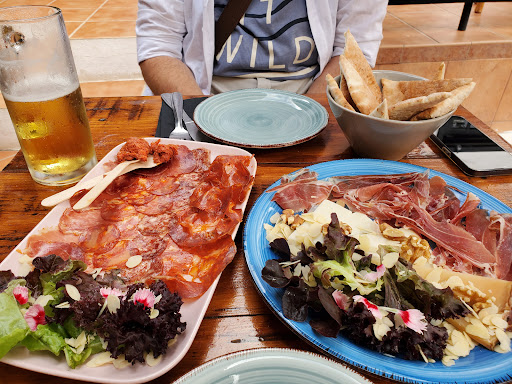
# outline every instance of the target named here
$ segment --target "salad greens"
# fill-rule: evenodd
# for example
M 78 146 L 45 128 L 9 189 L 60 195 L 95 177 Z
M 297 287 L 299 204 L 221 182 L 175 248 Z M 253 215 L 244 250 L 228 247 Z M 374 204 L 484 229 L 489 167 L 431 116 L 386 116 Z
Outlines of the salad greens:
M 454 296 L 450 289 L 439 289 L 420 277 L 408 262 L 399 258 L 390 266 L 371 264 L 371 257 L 357 252 L 358 240 L 346 234 L 340 225 L 337 215 L 333 213 L 323 242 L 302 250 L 296 255 L 292 255 L 284 244 L 282 238 L 276 239 L 269 244 L 282 259 L 267 261 L 262 271 L 262 278 L 272 287 L 284 289 L 282 301 L 284 317 L 299 322 L 308 320 L 313 329 L 323 336 L 336 337 L 340 332 L 355 343 L 381 352 L 416 360 L 441 360 L 448 336 L 445 327 L 436 326 L 438 320 L 463 316 L 469 312 L 466 306 Z M 381 256 L 394 250 L 384 247 L 379 249 Z
M 14 287 L 19 284 L 23 284 L 23 280 L 14 280 L 7 284 L 7 283 L 1 285 L 5 287 L 3 291 L 0 295 L 0 358 L 4 356 L 8 351 L 20 342 L 29 334 L 30 330 L 20 310 L 17 302 L 12 293 Z
M 130 363 L 145 362 L 145 355 L 152 352 L 154 359 L 166 353 L 169 342 L 185 330 L 186 324 L 180 321 L 181 316 L 179 312 L 182 302 L 178 294 L 170 292 L 162 281 L 157 281 L 147 287 L 142 283 L 127 285 L 118 277 L 118 271 L 96 275 L 85 273 L 86 265 L 80 261 L 65 260 L 55 255 L 35 258 L 32 263 L 34 268 L 26 277 L 16 277 L 9 271 L 0 271 L 0 358 L 16 346 L 22 346 L 31 351 L 48 351 L 57 356 L 63 354 L 69 366 L 75 368 L 84 363 L 90 356 L 100 352 L 109 351 L 112 358 L 124 357 Z

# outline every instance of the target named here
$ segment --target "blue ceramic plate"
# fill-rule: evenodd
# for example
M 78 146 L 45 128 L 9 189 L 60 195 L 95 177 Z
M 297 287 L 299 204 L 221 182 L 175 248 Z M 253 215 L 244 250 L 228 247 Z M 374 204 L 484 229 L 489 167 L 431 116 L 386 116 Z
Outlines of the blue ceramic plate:
M 269 348 L 260 348 L 229 354 L 213 360 L 191 371 L 173 383 L 176 384 L 231 384 L 235 383 L 252 384 L 273 384 L 308 384 L 317 383 L 372 384 L 368 380 L 349 368 L 316 354 L 291 349 Z
M 328 114 L 325 108 L 317 102 L 305 96 L 283 91 L 267 89 L 246 89 L 222 93 L 211 97 L 202 102 L 194 111 L 194 119 L 200 130 L 207 135 L 218 141 L 237 146 L 255 148 L 272 148 L 289 146 L 301 143 L 311 139 L 320 133 L 327 124 Z
M 287 319 L 283 316 L 281 301 L 283 290 L 270 287 L 261 277 L 261 271 L 268 259 L 277 258 L 268 245 L 263 226 L 275 212 L 281 211 L 277 204 L 271 200 L 273 193 L 263 193 L 254 204 L 248 216 L 244 230 L 244 248 L 247 264 L 258 289 L 273 311 L 296 333 L 305 340 L 333 357 L 379 375 L 401 381 L 419 383 L 429 382 L 444 383 L 491 383 L 500 382 L 512 378 L 512 353 L 500 354 L 478 346 L 466 357 L 458 359 L 452 367 L 446 367 L 441 362 L 427 363 L 419 361 L 410 361 L 383 355 L 352 343 L 343 337 L 331 338 L 323 337 L 312 330 L 308 322 L 299 323 Z M 404 163 L 381 160 L 354 159 L 322 163 L 307 167 L 319 174 L 319 179 L 340 175 L 386 174 L 414 172 L 424 172 L 426 168 Z M 489 210 L 495 210 L 502 213 L 512 213 L 512 209 L 492 196 L 469 184 L 450 176 L 430 170 L 430 176 L 439 175 L 450 185 L 460 189 L 463 193 L 471 192 L 480 198 L 482 207 Z M 465 200 L 465 195 L 459 194 L 458 198 Z M 277 180 L 270 188 L 280 184 Z

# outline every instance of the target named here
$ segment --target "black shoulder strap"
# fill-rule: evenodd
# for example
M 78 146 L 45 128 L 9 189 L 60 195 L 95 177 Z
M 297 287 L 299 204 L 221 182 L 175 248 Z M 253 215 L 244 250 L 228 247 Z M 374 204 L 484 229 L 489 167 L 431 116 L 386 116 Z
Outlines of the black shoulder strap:
M 244 14 L 252 0 L 229 0 L 227 4 L 215 25 L 215 56 L 219 53 L 222 47 Z

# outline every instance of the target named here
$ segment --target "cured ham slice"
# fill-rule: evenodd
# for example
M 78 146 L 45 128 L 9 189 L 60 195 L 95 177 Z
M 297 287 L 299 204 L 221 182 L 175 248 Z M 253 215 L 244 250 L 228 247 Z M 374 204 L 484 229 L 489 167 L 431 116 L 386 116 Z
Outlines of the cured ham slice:
M 291 209 L 296 212 L 302 211 L 306 212 L 311 209 L 314 205 L 318 204 L 327 198 L 330 194 L 334 185 L 328 181 L 317 181 L 318 173 L 307 170 L 301 170 L 291 178 L 286 176 L 281 179 L 281 184 L 267 191 L 268 192 L 276 192 L 272 199 L 284 209 Z
M 102 208 L 100 213 L 103 220 L 108 221 L 122 221 L 136 214 L 136 209 L 131 205 L 122 200 L 117 198 L 113 198 L 105 203 Z
M 442 178 L 438 176 L 433 176 L 429 181 L 428 201 L 426 209 L 436 221 L 451 220 L 456 216 L 460 208 L 460 201 Z
M 462 219 L 467 217 L 472 212 L 476 210 L 480 204 L 480 201 L 478 197 L 471 193 L 469 193 L 466 199 L 458 211 L 454 216 L 450 218 L 450 222 L 454 224 L 459 223 Z
M 494 255 L 489 252 L 481 242 L 463 228 L 455 225 L 446 220 L 442 221 L 437 221 L 424 209 L 409 199 L 407 191 L 393 184 L 377 184 L 376 186 L 363 188 L 347 192 L 343 198 L 351 208 L 382 220 L 394 219 L 399 223 L 413 229 L 433 241 L 439 246 L 447 250 L 453 255 L 466 260 L 480 269 L 487 269 L 496 261 Z M 371 188 L 375 195 L 364 194 L 359 192 Z
M 482 241 L 483 237 L 483 234 L 487 228 L 489 224 L 488 211 L 481 209 L 475 209 L 466 216 L 465 222 L 465 226 L 466 230 L 472 234 L 477 240 Z
M 512 264 L 512 214 L 499 214 L 493 211 L 490 216 L 489 225 L 483 235 L 482 240 L 490 250 L 493 249 L 497 257 L 496 274 L 498 278 L 512 280 L 512 272 L 511 268 Z
M 251 156 L 218 156 L 211 162 L 208 149 L 191 149 L 182 145 L 163 146 L 159 144 L 152 144 L 150 153 L 159 155 L 161 160 L 171 160 L 154 168 L 135 172 L 120 176 L 87 208 L 80 210 L 66 209 L 61 217 L 57 228 L 45 231 L 44 235 L 30 236 L 25 253 L 32 257 L 43 256 L 54 253 L 65 259 L 76 259 L 85 261 L 90 269 L 101 268 L 105 270 L 120 269 L 120 276 L 129 283 L 151 281 L 159 278 L 165 281 L 171 290 L 175 290 L 184 298 L 194 298 L 205 292 L 237 252 L 231 235 L 242 219 L 242 211 L 236 207 L 247 197 L 254 179 L 248 168 L 251 162 Z M 133 268 L 126 268 L 126 261 L 133 256 L 140 256 L 142 261 Z M 146 146 L 134 146 L 126 156 L 135 156 L 139 147 L 146 151 Z M 71 200 L 76 201 L 82 197 L 85 191 L 80 191 Z
M 68 207 L 64 212 L 59 222 L 59 228 L 62 233 L 69 234 L 76 234 L 78 235 L 84 231 L 95 227 L 103 225 L 103 220 L 101 216 L 101 209 L 97 208 L 91 208 L 85 209 L 80 212 L 74 210 Z
M 81 236 L 80 247 L 83 251 L 87 253 L 91 252 L 97 254 L 101 254 L 105 253 L 109 251 L 116 245 L 120 238 L 120 232 L 116 225 L 111 224 L 106 226 L 98 226 L 89 231 L 83 236 Z
M 457 271 L 473 273 L 504 279 L 512 279 L 512 229 L 510 215 L 491 214 L 478 208 L 480 203 L 478 198 L 470 192 L 462 205 L 453 191 L 442 178 L 436 176 L 429 178 L 428 172 L 384 175 L 344 176 L 334 177 L 323 181 L 325 189 L 330 191 L 330 195 L 324 197 L 343 202 L 355 211 L 362 212 L 378 221 L 411 228 L 435 243 L 434 254 L 438 263 L 445 265 Z M 304 169 L 295 179 L 283 178 L 280 186 L 269 190 L 276 192 L 272 200 L 277 202 L 283 209 L 306 210 L 317 203 L 316 199 L 308 199 L 312 186 L 319 182 L 314 177 L 314 173 Z
M 72 235 L 64 235 L 58 231 L 50 231 L 42 234 L 32 235 L 28 240 L 26 253 L 33 258 L 38 257 L 43 257 L 52 254 L 62 257 L 64 259 L 71 259 L 84 261 L 84 252 L 78 245 L 79 240 L 78 236 Z
M 161 274 L 153 277 L 159 279 L 165 281 L 170 290 L 179 291 L 182 298 L 192 298 L 202 295 L 213 282 L 218 275 L 232 260 L 236 252 L 236 247 L 230 236 L 225 236 L 218 239 L 215 243 L 211 243 L 207 245 L 200 246 L 192 251 L 183 250 L 177 245 L 170 242 L 171 245 L 166 249 L 162 256 L 163 264 Z
M 347 191 L 361 188 L 367 186 L 384 183 L 388 183 L 396 185 L 407 186 L 422 184 L 424 186 L 418 189 L 424 192 L 425 188 L 425 183 L 428 183 L 428 175 L 424 173 L 413 172 L 411 173 L 384 175 L 368 175 L 346 176 L 337 176 L 329 179 L 335 186 L 333 189 L 333 198 L 341 198 Z
M 218 187 L 227 187 L 232 191 L 231 195 L 235 204 L 240 203 L 244 201 L 249 191 L 249 186 L 253 183 L 253 178 L 248 169 L 251 159 L 251 158 L 244 156 L 218 156 L 212 163 L 207 176 L 204 181 Z

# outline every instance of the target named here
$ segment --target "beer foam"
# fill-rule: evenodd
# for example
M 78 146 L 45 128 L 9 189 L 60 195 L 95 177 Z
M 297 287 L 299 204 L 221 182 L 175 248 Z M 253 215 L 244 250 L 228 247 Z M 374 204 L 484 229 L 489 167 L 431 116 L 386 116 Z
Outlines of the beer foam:
M 53 100 L 63 96 L 65 96 L 75 91 L 79 86 L 79 81 L 74 81 L 70 82 L 62 78 L 52 78 L 50 81 L 46 79 L 31 79 L 29 86 L 24 82 L 11 85 L 9 90 L 2 91 L 4 98 L 13 102 L 40 102 Z M 28 87 L 30 91 L 26 91 Z

